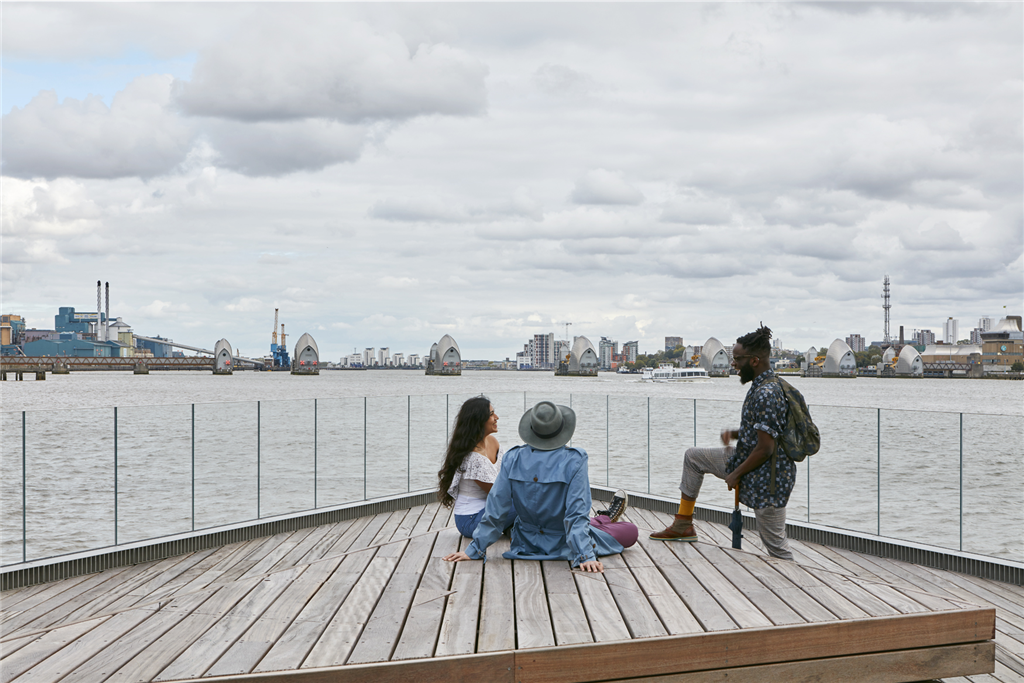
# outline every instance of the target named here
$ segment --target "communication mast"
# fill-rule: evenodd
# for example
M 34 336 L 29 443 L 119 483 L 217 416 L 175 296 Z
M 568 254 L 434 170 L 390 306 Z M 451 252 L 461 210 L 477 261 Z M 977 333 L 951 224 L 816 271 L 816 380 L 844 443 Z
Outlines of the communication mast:
M 565 330 L 565 338 L 568 342 L 569 338 L 569 330 L 568 328 L 574 323 L 568 322 L 564 322 Z
M 883 305 L 884 313 L 884 331 L 883 342 L 885 346 L 891 346 L 890 329 L 890 280 L 888 275 L 886 274 L 883 281 L 883 292 L 882 297 L 884 301 Z

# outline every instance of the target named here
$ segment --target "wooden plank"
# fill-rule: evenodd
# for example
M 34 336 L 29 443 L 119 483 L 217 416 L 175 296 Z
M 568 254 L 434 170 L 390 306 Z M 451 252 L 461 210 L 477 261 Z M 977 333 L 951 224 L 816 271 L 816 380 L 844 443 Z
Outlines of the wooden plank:
M 422 575 L 392 659 L 394 660 L 430 657 L 434 652 L 446 603 L 445 597 L 449 592 L 455 563 L 445 562 L 442 558 L 458 550 L 462 537 L 456 529 L 443 529 L 436 533 L 436 539 L 432 551 Z
M 832 587 L 806 571 L 805 568 L 790 562 L 772 562 L 771 568 L 785 577 L 794 585 L 800 588 L 831 613 L 842 619 L 851 619 L 869 616 L 866 612 L 836 591 Z
M 981 598 L 986 602 L 1011 614 L 1019 616 L 1020 608 L 1014 601 L 1008 599 L 979 582 L 973 581 L 965 575 L 952 572 L 947 572 L 926 567 L 920 568 L 934 575 L 939 575 L 948 582 L 956 585 Z
M 275 547 L 247 570 L 238 577 L 244 579 L 264 575 L 271 572 L 274 567 L 294 550 L 314 531 L 315 526 L 296 530 L 282 539 Z
M 370 517 L 363 517 L 344 521 L 325 526 L 329 531 L 312 546 L 297 564 L 306 564 L 318 561 L 326 556 L 346 551 L 352 542 L 370 521 Z
M 740 552 L 732 549 L 727 550 L 706 544 L 698 544 L 692 547 L 702 555 L 748 600 L 766 617 L 775 625 L 783 625 L 804 623 L 804 619 L 747 571 L 731 556 Z
M 258 673 L 202 679 L 211 683 L 408 683 L 449 683 L 453 681 L 475 681 L 501 683 L 514 683 L 514 652 L 500 652 L 418 660 L 342 666 L 275 673 Z
M 311 549 L 317 546 L 323 539 L 329 535 L 334 525 L 326 524 L 311 528 L 309 533 L 288 552 L 275 563 L 267 572 L 274 572 L 292 568 L 296 566 L 310 564 L 304 559 Z
M 101 683 L 135 656 L 151 642 L 161 636 L 180 622 L 199 607 L 210 596 L 205 594 L 193 594 L 180 597 L 159 608 L 153 616 L 109 644 L 100 653 L 84 662 L 68 674 L 66 680 L 78 683 Z
M 430 529 L 432 531 L 437 531 L 443 529 L 443 528 L 454 527 L 454 515 L 453 508 L 447 508 L 439 505 L 439 508 L 431 524 Z
M 30 642 L 21 647 L 8 652 L 5 645 L 4 655 L 0 662 L 0 682 L 7 683 L 42 661 L 50 657 L 89 631 L 106 621 L 110 617 L 101 617 L 94 619 L 56 628 L 43 634 L 29 638 Z
M 790 539 L 791 546 L 797 550 L 804 560 L 809 560 L 809 562 L 800 561 L 800 564 L 808 564 L 825 570 L 844 575 L 851 575 L 852 573 L 844 567 L 818 551 L 821 546 L 808 542 Z
M 994 611 L 990 609 L 966 610 L 843 621 L 643 639 L 614 643 L 598 643 L 565 647 L 519 650 L 516 654 L 517 679 L 534 683 L 552 683 L 629 678 L 786 662 L 978 642 L 989 640 L 994 632 Z
M 297 534 L 306 530 L 284 532 L 265 538 L 244 557 L 223 573 L 218 582 L 229 582 L 244 578 L 250 578 L 263 572 L 250 573 L 254 568 L 269 557 L 274 557 L 277 550 L 283 545 L 292 546 L 287 542 Z
M 302 664 L 302 668 L 332 666 L 344 664 L 363 630 L 365 624 L 398 563 L 398 558 L 393 555 L 394 546 L 385 546 L 380 548 L 367 550 L 358 554 L 373 553 L 373 557 L 352 588 L 337 612 Z
M 140 605 L 140 603 L 151 600 L 150 596 L 155 592 L 159 592 L 214 553 L 214 549 L 207 549 L 183 556 L 182 561 L 168 568 L 164 571 L 160 571 L 161 562 L 154 563 L 154 572 L 148 580 L 134 588 L 127 594 L 108 605 L 105 609 L 109 612 L 118 611 Z
M 136 609 L 116 614 L 112 616 L 69 643 L 54 654 L 35 665 L 20 675 L 17 679 L 18 683 L 51 683 L 64 677 L 69 672 L 100 653 L 109 643 L 116 640 L 152 616 L 156 611 L 147 609 Z
M 353 664 L 386 661 L 390 659 L 397 644 L 423 572 L 433 547 L 436 534 L 414 536 L 408 543 L 395 571 L 382 593 L 381 597 L 369 618 L 347 662 Z M 407 531 L 413 531 L 414 525 Z M 400 528 L 399 533 L 406 532 Z
M 341 562 L 339 558 L 332 561 L 308 565 L 301 575 L 289 584 L 267 609 L 255 621 L 238 640 L 234 642 L 206 673 L 207 676 L 251 672 L 292 623 L 303 608 Z
M 40 637 L 41 634 L 31 634 L 23 636 L 8 639 L 0 642 L 0 662 L 2 662 L 3 658 L 8 657 L 19 649 L 29 644 Z
M 908 597 L 890 586 L 859 578 L 852 578 L 851 581 L 855 583 L 904 614 L 931 611 L 916 601 Z
M 547 597 L 556 644 L 561 645 L 595 642 L 568 562 L 561 560 L 541 562 Z
M 853 577 L 848 577 L 810 568 L 806 569 L 812 576 L 817 577 L 842 596 L 871 616 L 892 616 L 900 614 L 898 610 L 866 590 L 854 581 Z
M 220 547 L 173 581 L 154 591 L 148 596 L 148 600 L 158 600 L 167 598 L 177 595 L 205 589 L 215 583 L 225 571 L 224 565 L 240 557 L 248 552 L 247 542 L 240 542 Z
M 112 569 L 92 575 L 86 580 L 76 584 L 70 589 L 59 593 L 42 602 L 38 603 L 4 624 L 5 634 L 15 633 L 20 630 L 37 630 L 46 628 L 57 623 L 67 615 L 92 600 L 99 591 L 116 586 L 128 569 Z
M 896 680 L 921 680 L 942 677 L 945 683 L 952 683 L 948 677 L 984 670 L 987 665 L 991 644 L 981 643 L 842 657 L 825 660 L 815 660 L 733 668 L 718 671 L 698 672 L 649 677 L 643 680 L 652 683 L 760 683 L 764 681 L 828 681 L 832 683 L 885 683 Z M 607 683 L 626 683 L 625 678 Z
M 619 555 L 603 557 L 602 561 L 615 557 L 622 564 L 621 571 L 610 571 L 609 566 L 605 563 L 605 573 L 601 574 L 576 571 L 572 573 L 593 641 L 600 642 L 627 640 L 632 637 L 623 612 L 630 612 L 645 628 L 652 629 L 653 624 L 657 624 L 657 631 L 651 635 L 666 635 L 667 633 L 643 594 L 636 586 L 630 591 L 625 577 L 632 578 Z M 624 609 L 620 611 L 620 604 L 613 595 L 608 580 L 611 574 L 620 574 L 619 595 L 626 598 L 622 605 Z
M 743 552 L 729 551 L 729 557 L 746 570 L 757 580 L 787 605 L 804 621 L 812 622 L 833 620 L 837 618 L 834 614 L 823 606 L 800 586 L 792 582 L 782 573 L 776 570 L 778 565 L 793 565 L 794 563 L 783 560 L 768 559 L 762 556 L 754 556 Z
M 451 586 L 452 593 L 445 598 L 446 604 L 434 655 L 438 657 L 470 653 L 475 652 L 480 597 L 482 589 L 483 561 L 465 561 L 456 563 Z M 465 550 L 472 539 L 461 538 L 460 549 Z
M 57 596 L 68 591 L 75 590 L 83 582 L 90 580 L 98 581 L 98 574 L 89 574 L 31 587 L 36 589 L 17 602 L 16 607 L 8 605 L 6 598 L 0 602 L 2 609 L 6 616 L 8 611 L 19 614 L 33 609 L 42 604 L 52 600 Z M 4 634 L 11 633 L 10 628 L 5 617 L 4 624 Z M 70 593 L 69 595 L 76 595 L 83 590 L 79 588 L 77 592 Z M 59 604 L 59 600 L 52 603 Z
M 637 544 L 622 556 L 636 581 L 667 631 L 667 635 L 674 635 L 703 632 L 703 627 L 669 583 L 642 546 Z M 677 557 L 672 556 L 672 561 L 678 563 Z M 670 554 L 667 549 L 661 548 L 665 553 Z M 627 624 L 631 623 L 627 615 Z
M 652 540 L 642 535 L 638 542 L 655 564 L 674 591 L 684 603 L 687 609 L 698 622 L 703 631 L 734 630 L 738 625 L 726 610 L 692 573 L 670 547 L 674 543 Z
M 544 647 L 555 645 L 555 641 L 548 604 L 545 598 L 544 582 L 540 563 L 532 561 L 513 561 L 513 571 L 515 598 L 515 609 L 517 649 Z
M 251 591 L 257 582 L 252 581 L 209 589 L 206 593 L 210 596 L 200 607 L 162 635 L 149 643 L 143 649 L 114 672 L 108 680 L 111 683 L 147 683 L 155 678 L 168 664 L 174 660 L 199 637 L 209 629 Z
M 317 561 L 317 565 L 328 567 L 337 562 L 337 566 L 313 597 L 308 601 L 294 621 L 277 640 L 268 652 L 254 669 L 256 672 L 295 669 L 299 668 L 313 647 L 321 638 L 331 622 L 336 618 L 338 612 L 374 557 L 376 550 L 367 550 L 328 560 Z
M 285 572 L 281 572 L 265 578 L 247 580 L 258 582 L 247 595 L 219 619 L 216 623 L 197 638 L 157 676 L 155 680 L 168 680 L 200 676 L 216 662 L 228 648 L 274 601 L 305 568 L 298 568 Z M 238 584 L 245 585 L 245 581 L 238 580 Z
M 483 585 L 482 589 L 477 652 L 490 652 L 515 649 L 515 616 L 514 585 L 512 569 L 512 560 L 505 559 L 502 554 L 510 550 L 510 539 L 503 535 L 489 550 L 488 559 L 484 566 Z
M 635 549 L 619 554 L 600 558 L 606 570 L 603 576 L 608 590 L 608 594 L 616 608 L 616 614 L 607 616 L 614 630 L 618 632 L 618 623 L 615 618 L 621 619 L 622 624 L 626 629 L 627 637 L 656 637 L 670 634 L 650 601 L 650 596 L 644 592 L 624 558 L 637 553 L 647 558 L 642 549 Z M 584 604 L 595 638 L 598 642 L 614 639 L 601 632 L 601 627 L 594 621 L 598 610 L 608 611 L 609 606 L 602 606 L 595 602 L 593 610 L 590 601 L 595 598 L 584 590 L 581 579 L 584 575 L 577 575 L 577 586 L 584 599 Z M 672 596 L 677 598 L 675 605 L 681 608 L 681 602 L 673 591 Z M 696 621 L 687 611 L 687 615 L 695 626 L 699 629 Z

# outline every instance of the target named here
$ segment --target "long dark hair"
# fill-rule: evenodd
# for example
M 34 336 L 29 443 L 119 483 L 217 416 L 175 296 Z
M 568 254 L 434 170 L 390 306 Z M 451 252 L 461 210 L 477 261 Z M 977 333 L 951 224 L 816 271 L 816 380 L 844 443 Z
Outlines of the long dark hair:
M 465 458 L 485 436 L 485 429 L 491 413 L 491 401 L 482 395 L 467 400 L 461 407 L 457 416 L 453 432 L 447 448 L 444 464 L 438 472 L 438 498 L 442 505 L 451 508 L 454 504 L 454 499 L 448 492 L 456 472 Z

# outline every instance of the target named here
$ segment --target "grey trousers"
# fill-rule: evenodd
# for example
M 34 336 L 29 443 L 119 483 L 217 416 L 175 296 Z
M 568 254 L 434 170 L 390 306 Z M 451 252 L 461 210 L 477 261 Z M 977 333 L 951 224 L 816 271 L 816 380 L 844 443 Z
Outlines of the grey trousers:
M 724 480 L 727 475 L 726 464 L 735 449 L 731 447 L 719 447 L 717 448 L 690 448 L 685 451 L 682 478 L 679 488 L 684 495 L 697 499 L 705 474 L 711 474 Z M 794 560 L 785 534 L 786 508 L 767 507 L 755 510 L 760 538 L 771 556 L 788 560 Z

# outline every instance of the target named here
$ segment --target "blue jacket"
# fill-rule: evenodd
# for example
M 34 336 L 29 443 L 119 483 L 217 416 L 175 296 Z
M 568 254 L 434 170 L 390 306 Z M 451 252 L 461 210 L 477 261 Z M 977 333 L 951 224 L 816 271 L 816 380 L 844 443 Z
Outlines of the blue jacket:
M 526 445 L 513 448 L 505 454 L 499 475 L 488 495 L 484 514 L 474 534 L 474 539 L 465 551 L 473 560 L 485 557 L 487 548 L 496 541 L 506 527 L 514 521 L 510 551 L 502 555 L 509 559 L 550 560 L 570 560 L 574 568 L 599 556 L 621 553 L 624 549 L 611 535 L 590 526 L 589 515 L 591 504 L 587 453 L 582 449 L 562 447 L 553 451 L 542 451 Z

